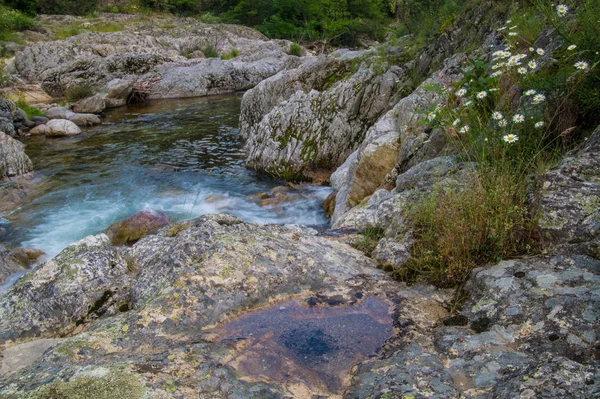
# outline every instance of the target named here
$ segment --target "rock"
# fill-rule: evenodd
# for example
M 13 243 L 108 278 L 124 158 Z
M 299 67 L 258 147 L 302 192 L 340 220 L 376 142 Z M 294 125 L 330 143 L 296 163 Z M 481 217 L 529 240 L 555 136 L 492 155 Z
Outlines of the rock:
M 335 211 L 332 218 L 334 223 L 342 217 L 344 213 L 380 188 L 391 188 L 396 175 L 419 163 L 452 152 L 446 146 L 445 133 L 431 130 L 418 123 L 425 117 L 419 110 L 428 109 L 430 104 L 437 102 L 440 96 L 426 88 L 432 85 L 448 88 L 461 76 L 459 67 L 464 59 L 464 55 L 458 55 L 446 61 L 443 67 L 426 80 L 412 93 L 402 99 L 367 131 L 365 139 L 359 147 L 331 177 L 333 188 L 338 191 Z
M 0 117 L 0 132 L 2 132 L 12 137 L 16 137 L 17 133 L 15 128 L 11 119 L 3 117 Z
M 420 163 L 398 176 L 393 190 L 378 189 L 372 196 L 366 198 L 358 205 L 348 211 L 335 221 L 333 227 L 337 229 L 342 228 L 353 228 L 362 230 L 368 227 L 379 227 L 385 229 L 390 229 L 390 234 L 404 230 L 407 205 L 422 198 L 425 194 L 430 193 L 433 188 L 458 187 L 468 181 L 475 167 L 474 163 L 459 162 L 455 157 L 449 156 L 436 158 Z
M 3 98 L 0 97 L 0 112 L 2 117 L 10 119 L 11 121 L 14 120 L 18 109 L 13 101 Z
M 0 296 L 0 343 L 19 338 L 45 336 L 84 321 L 104 314 L 116 311 L 115 307 L 128 300 L 125 288 L 130 282 L 127 263 L 110 244 L 107 236 L 102 234 L 97 236 L 90 236 L 66 248 L 55 258 L 48 261 L 20 279 L 7 293 Z
M 26 120 L 27 118 L 27 114 L 22 109 L 18 108 L 16 108 L 16 109 L 12 116 L 13 118 L 13 122 L 22 122 Z
M 31 161 L 24 151 L 25 145 L 1 132 L 0 133 L 0 180 L 7 178 L 23 175 L 32 171 L 33 169 L 33 165 Z
M 159 211 L 151 210 L 143 210 L 122 221 L 113 224 L 107 229 L 105 233 L 109 238 L 112 245 L 131 245 L 147 235 L 154 233 L 171 222 L 171 219 L 165 214 Z
M 138 20 L 118 20 L 117 24 L 124 26 L 124 31 L 103 33 L 88 32 L 59 41 L 40 41 L 18 53 L 9 69 L 28 83 L 39 83 L 47 93 L 53 96 L 64 96 L 67 88 L 83 84 L 88 84 L 98 88 L 110 88 L 107 84 L 115 79 L 128 79 L 158 72 L 164 82 L 152 96 L 156 98 L 172 98 L 180 95 L 191 96 L 195 93 L 217 93 L 248 88 L 248 84 L 255 84 L 268 73 L 274 74 L 285 65 L 280 61 L 287 57 L 286 52 L 290 45 L 290 41 L 270 40 L 253 29 L 225 24 L 204 24 L 192 18 L 168 18 L 164 24 L 175 28 L 160 28 L 161 22 Z M 197 66 L 203 60 L 189 60 L 186 56 L 208 45 L 214 46 L 219 54 L 229 53 L 235 48 L 241 55 L 234 61 L 207 60 L 206 66 Z M 111 107 L 122 105 L 126 98 L 114 93 L 106 96 L 105 105 Z M 110 24 L 113 16 L 103 14 L 100 18 Z M 67 23 L 84 23 L 78 19 Z M 261 64 L 259 57 L 268 60 Z M 210 67 L 218 68 L 210 74 Z
M 46 124 L 49 120 L 48 118 L 40 116 L 34 116 L 32 119 L 32 121 L 36 123 L 36 126 L 43 125 L 41 124 Z
M 225 365 L 227 356 L 236 356 L 236 338 L 218 342 L 210 332 L 211 326 L 277 300 L 277 313 L 281 310 L 281 300 L 298 297 L 306 312 L 341 311 L 361 303 L 360 297 L 375 294 L 382 304 L 386 295 L 393 295 L 392 283 L 360 252 L 344 244 L 318 236 L 314 230 L 247 224 L 229 215 L 213 215 L 194 220 L 174 237 L 169 236 L 168 229 L 142 239 L 130 248 L 112 248 L 105 235 L 90 237 L 65 249 L 60 255 L 28 274 L 0 298 L 0 343 L 10 339 L 17 345 L 26 337 L 47 337 L 68 332 L 79 319 L 86 323 L 75 334 L 51 346 L 29 365 L 0 378 L 0 395 L 43 397 L 56 388 L 65 393 L 68 385 L 76 385 L 85 371 L 90 379 L 83 386 L 94 386 L 109 373 L 130 377 L 143 386 L 148 397 L 168 397 L 173 384 L 180 391 L 213 398 L 238 396 L 243 397 L 290 397 L 296 388 L 284 381 L 261 381 L 244 377 L 245 371 L 234 371 L 235 365 Z M 359 314 L 349 314 L 342 322 L 369 326 Z M 368 319 L 374 323 L 391 319 L 386 309 Z M 313 386 L 308 395 L 328 389 Z M 322 335 L 321 340 L 327 344 L 330 337 Z M 127 393 L 121 397 L 139 397 Z M 192 360 L 183 361 L 187 353 Z M 311 369 L 298 363 L 302 370 Z M 114 313 L 118 306 L 124 312 Z
M 68 120 L 62 119 L 51 119 L 45 126 L 45 135 L 49 137 L 57 137 L 72 136 L 77 135 L 81 133 L 81 129 L 74 123 Z
M 7 277 L 14 273 L 28 268 L 32 265 L 37 262 L 37 260 L 45 254 L 43 251 L 30 248 L 19 248 L 11 250 L 7 249 L 0 245 L 0 284 L 5 281 Z M 0 224 L 0 229 L 2 228 Z
M 92 96 L 82 99 L 78 101 L 72 105 L 72 110 L 77 113 L 90 114 L 99 114 L 103 112 L 106 107 L 105 100 L 105 95 L 101 94 L 96 94 Z
M 134 79 L 128 78 L 124 78 L 122 79 L 114 79 L 107 83 L 106 87 L 107 91 L 107 94 L 104 100 L 106 108 L 112 108 L 125 105 L 128 101 L 133 91 L 133 87 Z
M 28 128 L 32 128 L 36 126 L 36 122 L 30 120 L 26 120 L 22 123 Z
M 357 70 L 353 70 L 354 60 L 323 56 L 305 61 L 295 70 L 282 72 L 262 82 L 255 88 L 245 94 L 242 102 L 241 133 L 248 153 L 247 166 L 289 180 L 315 180 L 315 176 L 325 175 L 325 181 L 333 169 L 338 167 L 361 143 L 367 130 L 386 109 L 393 94 L 399 88 L 398 81 L 404 72 L 398 67 L 386 67 L 387 71 L 383 73 L 375 72 L 374 66 L 364 63 Z
M 69 117 L 69 120 L 78 126 L 91 126 L 96 125 L 101 123 L 101 119 L 97 115 L 91 114 L 75 113 Z
M 534 398 L 593 398 L 600 394 L 597 338 L 600 332 L 598 323 L 600 298 L 596 288 L 600 282 L 600 261 L 584 256 L 576 255 L 500 262 L 495 266 L 476 269 L 466 287 L 470 298 L 459 317 L 453 317 L 457 322 L 440 323 L 435 327 L 422 321 L 423 306 L 400 311 L 398 322 L 402 326 L 398 340 L 393 340 L 386 355 L 369 363 L 360 365 L 346 394 L 347 398 L 390 397 L 405 397 Z M 429 323 L 443 315 L 429 313 Z M 415 300 L 401 293 L 410 307 Z M 421 293 L 421 297 L 430 297 L 432 293 Z
M 69 119 L 74 113 L 74 112 L 65 107 L 60 106 L 56 106 L 48 109 L 45 113 L 47 118 L 50 119 Z
M 580 149 L 562 160 L 560 164 L 543 175 L 541 181 L 541 192 L 538 197 L 540 214 L 539 222 L 541 238 L 546 245 L 553 247 L 552 252 L 560 251 L 567 247 L 575 248 L 596 257 L 600 257 L 600 161 L 598 157 L 600 150 L 600 126 L 593 133 L 583 144 Z
M 31 129 L 30 128 L 29 134 L 34 135 L 45 135 L 47 130 L 48 130 L 47 126 L 44 124 L 39 124 L 39 125 Z
M 0 217 L 0 241 L 3 241 L 8 237 L 12 230 L 10 221 L 2 217 Z

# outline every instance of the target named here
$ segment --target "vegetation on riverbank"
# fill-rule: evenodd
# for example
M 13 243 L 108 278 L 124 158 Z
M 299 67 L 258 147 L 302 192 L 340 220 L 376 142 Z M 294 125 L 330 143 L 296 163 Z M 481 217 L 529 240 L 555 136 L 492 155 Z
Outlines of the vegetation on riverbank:
M 533 7 L 515 11 L 514 16 L 535 15 L 533 27 L 522 19 L 509 19 L 498 31 L 504 35 L 505 46 L 494 50 L 491 58 L 473 59 L 464 67 L 463 78 L 450 92 L 431 86 L 444 99 L 425 110 L 427 124 L 443 130 L 465 160 L 477 162 L 476 173 L 462 186 L 436 190 L 413 207 L 410 218 L 415 230 L 415 241 L 411 260 L 400 270 L 395 271 L 396 277 L 410 281 L 425 280 L 444 286 L 453 286 L 465 281 L 474 267 L 534 252 L 540 244 L 537 228 L 535 175 L 545 171 L 586 134 L 600 123 L 600 55 L 600 31 L 596 22 L 600 19 L 600 4 L 592 0 L 586 0 L 577 4 L 550 6 L 540 2 Z M 545 48 L 537 47 L 533 40 L 539 37 L 545 28 L 549 38 Z

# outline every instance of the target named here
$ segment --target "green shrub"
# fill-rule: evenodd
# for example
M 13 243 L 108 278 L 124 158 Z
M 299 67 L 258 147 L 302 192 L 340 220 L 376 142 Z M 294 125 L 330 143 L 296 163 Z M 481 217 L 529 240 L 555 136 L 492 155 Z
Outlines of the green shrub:
M 199 18 L 201 22 L 209 24 L 216 24 L 221 23 L 221 19 L 217 16 L 213 14 L 210 12 L 204 12 Z
M 0 40 L 5 41 L 11 41 L 20 42 L 20 39 L 14 32 L 25 30 L 34 26 L 34 22 L 32 18 L 20 12 L 0 5 Z
M 66 27 L 59 30 L 54 33 L 54 39 L 57 40 L 63 40 L 69 37 L 71 37 L 82 33 L 83 32 L 80 28 L 72 26 L 68 26 L 70 27 Z
M 218 58 L 219 56 L 215 46 L 214 45 L 209 43 L 202 48 L 202 51 L 206 58 Z
M 31 119 L 36 116 L 44 116 L 43 112 L 41 112 L 38 108 L 28 105 L 25 101 L 23 97 L 19 97 L 18 101 L 15 102 L 16 106 L 21 109 L 27 114 L 27 119 Z
M 235 48 L 233 48 L 230 52 L 226 54 L 221 57 L 223 60 L 227 60 L 232 59 L 238 56 L 239 56 L 239 50 Z
M 289 55 L 298 56 L 302 56 L 302 48 L 300 45 L 296 43 L 292 43 L 289 48 L 288 53 Z
M 354 241 L 351 245 L 355 248 L 363 252 L 366 256 L 371 256 L 379 241 L 383 238 L 384 234 L 384 229 L 380 227 L 374 226 L 369 226 L 360 233 L 362 237 L 358 240 Z
M 75 102 L 81 99 L 94 95 L 96 91 L 90 84 L 85 83 L 83 84 L 76 85 L 68 88 L 65 95 L 66 99 L 70 102 Z
M 439 100 L 422 113 L 427 116 L 422 122 L 446 131 L 449 140 L 464 159 L 477 162 L 476 172 L 463 186 L 434 191 L 411 209 L 409 220 L 414 227 L 413 259 L 393 274 L 404 280 L 426 280 L 442 286 L 455 286 L 467 279 L 473 267 L 520 255 L 536 249 L 536 210 L 534 204 L 527 205 L 526 199 L 533 194 L 531 185 L 532 177 L 544 171 L 573 145 L 577 136 L 582 136 L 600 124 L 600 114 L 596 111 L 600 105 L 600 56 L 596 53 L 600 45 L 600 33 L 597 22 L 600 18 L 600 4 L 594 0 L 586 0 L 571 4 L 568 13 L 558 13 L 556 7 L 540 3 L 537 9 L 516 10 L 524 15 L 536 15 L 528 20 L 534 26 L 522 27 L 510 20 L 500 29 L 508 45 L 495 50 L 490 60 L 473 59 L 464 64 L 462 80 L 449 90 L 434 85 L 427 88 L 436 93 Z M 534 33 L 541 32 L 541 20 L 555 28 L 552 50 L 531 47 Z
M 63 15 L 63 14 L 84 16 L 95 10 L 98 4 L 98 0 L 80 0 L 76 1 L 68 0 L 37 0 L 36 9 L 38 13 Z

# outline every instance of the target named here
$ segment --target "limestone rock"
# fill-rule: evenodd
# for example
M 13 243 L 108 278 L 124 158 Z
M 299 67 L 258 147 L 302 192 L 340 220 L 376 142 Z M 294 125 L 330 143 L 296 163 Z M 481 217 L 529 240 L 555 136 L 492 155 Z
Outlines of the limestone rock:
M 33 169 L 33 165 L 31 161 L 24 151 L 25 146 L 20 142 L 10 137 L 4 133 L 0 132 L 0 180 L 5 178 L 19 176 L 31 172 Z
M 75 113 L 94 114 L 99 114 L 103 112 L 106 107 L 105 100 L 105 95 L 99 94 L 98 94 L 82 99 L 73 104 L 72 109 Z
M 91 318 L 97 317 L 108 311 L 111 306 L 127 301 L 126 293 L 124 289 L 129 283 L 130 278 L 126 262 L 110 244 L 107 236 L 102 235 L 88 237 L 66 248 L 55 258 L 48 261 L 20 279 L 12 288 L 0 297 L 0 341 L 4 342 L 22 337 L 44 336 Z
M 113 224 L 104 232 L 109 238 L 112 245 L 131 245 L 147 235 L 156 232 L 161 228 L 169 224 L 171 220 L 167 215 L 159 211 L 153 210 L 143 210 L 133 215 L 122 221 Z
M 266 80 L 245 94 L 242 104 L 241 131 L 248 152 L 247 165 L 251 168 L 267 172 L 275 176 L 290 180 L 316 180 L 320 174 L 324 174 L 326 180 L 332 170 L 342 164 L 349 154 L 357 148 L 363 140 L 367 130 L 386 109 L 394 93 L 399 87 L 398 82 L 404 72 L 398 66 L 389 67 L 385 73 L 375 72 L 373 65 L 363 64 L 356 70 L 352 70 L 356 61 L 328 56 L 322 56 L 304 62 L 295 70 L 282 72 Z
M 51 119 L 46 125 L 45 131 L 45 135 L 49 137 L 57 137 L 72 136 L 77 135 L 81 133 L 81 129 L 74 123 L 69 120 L 63 119 Z
M 600 152 L 600 126 L 594 132 L 583 144 L 579 150 L 563 159 L 559 165 L 549 171 L 542 177 L 541 186 L 541 193 L 539 197 L 541 237 L 543 241 L 554 247 L 576 247 L 596 257 L 600 256 L 600 160 L 597 156 Z
M 423 161 L 451 152 L 451 149 L 447 148 L 444 133 L 440 131 L 431 131 L 419 123 L 424 117 L 420 111 L 428 108 L 430 104 L 438 101 L 438 94 L 426 89 L 430 85 L 437 85 L 441 87 L 450 87 L 452 83 L 460 77 L 459 65 L 464 58 L 462 54 L 447 60 L 442 68 L 427 79 L 412 93 L 402 99 L 367 131 L 365 139 L 358 148 L 332 176 L 331 180 L 333 188 L 338 191 L 335 211 L 332 219 L 334 223 L 342 217 L 344 213 L 380 188 L 391 188 L 396 175 Z

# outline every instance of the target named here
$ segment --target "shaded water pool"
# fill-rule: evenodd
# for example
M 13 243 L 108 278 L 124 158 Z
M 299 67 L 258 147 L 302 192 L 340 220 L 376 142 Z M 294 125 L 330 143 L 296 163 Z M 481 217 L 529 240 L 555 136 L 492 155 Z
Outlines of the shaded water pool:
M 33 137 L 25 140 L 26 150 L 39 177 L 38 194 L 20 208 L 3 216 L 11 222 L 10 243 L 40 249 L 52 256 L 71 243 L 88 235 L 101 232 L 111 224 L 145 208 L 161 210 L 175 219 L 188 219 L 209 213 L 228 212 L 250 222 L 323 226 L 328 223 L 320 208 L 321 201 L 329 194 L 329 188 L 314 186 L 300 187 L 301 200 L 262 208 L 258 203 L 249 199 L 249 195 L 267 191 L 283 183 L 245 169 L 243 152 L 240 145 L 238 123 L 241 95 L 190 100 L 160 101 L 123 107 L 107 113 L 102 125 L 84 130 L 83 134 L 73 138 L 51 139 Z
M 394 333 L 390 311 L 390 305 L 385 301 L 373 296 L 364 299 L 358 306 L 311 307 L 294 300 L 243 315 L 215 329 L 206 331 L 213 340 L 236 345 L 226 363 L 245 376 L 260 380 L 265 380 L 285 384 L 298 397 L 305 397 L 306 392 L 317 392 L 336 395 L 341 394 L 347 385 L 352 366 L 376 354 L 383 345 Z

